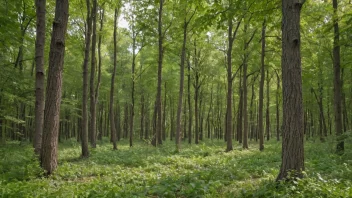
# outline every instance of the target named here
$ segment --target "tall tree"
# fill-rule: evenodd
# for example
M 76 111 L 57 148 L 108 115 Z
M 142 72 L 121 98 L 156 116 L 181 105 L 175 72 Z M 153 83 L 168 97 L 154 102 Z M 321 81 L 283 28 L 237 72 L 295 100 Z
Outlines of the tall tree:
M 234 17 L 234 13 L 230 11 L 228 18 L 228 38 L 227 59 L 227 97 L 226 118 L 226 127 L 225 134 L 227 137 L 227 146 L 226 151 L 230 151 L 233 150 L 232 139 L 232 86 L 233 80 L 232 65 L 232 54 L 233 44 L 235 39 L 242 20 L 242 18 L 237 19 L 237 24 L 235 28 L 235 30 L 233 30 L 234 22 L 233 23 Z M 229 8 L 232 9 L 233 5 L 229 5 Z
M 338 141 L 337 145 L 336 150 L 339 153 L 343 153 L 344 149 L 344 142 L 341 138 L 342 132 L 343 134 L 342 123 L 342 111 L 341 107 L 342 101 L 342 85 L 341 78 L 340 57 L 340 42 L 339 35 L 338 10 L 338 4 L 337 0 L 332 0 L 334 12 L 333 15 L 334 37 L 333 46 L 334 44 L 333 51 L 333 55 L 334 77 L 334 102 L 335 122 L 335 126 L 336 134 L 338 137 Z
M 162 116 L 161 96 L 162 76 L 163 56 L 163 41 L 164 37 L 162 31 L 162 18 L 163 8 L 165 0 L 159 0 L 158 21 L 158 73 L 157 87 L 156 104 L 156 111 L 157 115 L 156 122 L 156 130 L 154 146 L 156 146 L 162 144 L 161 133 L 162 135 L 162 120 L 161 116 Z
M 41 154 L 41 165 L 49 176 L 57 167 L 57 157 L 59 128 L 60 108 L 61 101 L 62 79 L 65 49 L 65 36 L 67 28 L 68 17 L 69 9 L 69 4 L 68 0 L 56 0 L 55 16 L 53 24 L 49 57 L 48 79 L 47 81 L 46 96 L 44 117 L 44 121 L 43 140 Z
M 46 17 L 46 0 L 36 0 L 36 15 L 37 19 L 36 28 L 37 31 L 36 36 L 36 50 L 35 54 L 36 68 L 36 73 L 35 92 L 36 96 L 35 109 L 35 128 L 34 139 L 33 144 L 35 149 L 34 150 L 37 155 L 39 155 L 41 150 L 42 140 L 43 127 L 44 115 L 44 102 L 45 98 L 44 93 L 45 79 L 44 68 L 44 57 L 45 39 Z
M 264 132 L 263 119 L 264 93 L 264 89 L 265 69 L 265 48 L 266 44 L 265 40 L 266 32 L 266 21 L 265 18 L 262 25 L 261 44 L 261 68 L 259 92 L 259 110 L 258 114 L 259 118 L 258 124 L 259 140 L 259 150 L 262 151 L 264 150 Z
M 89 131 L 90 141 L 92 148 L 96 148 L 96 101 L 95 84 L 96 62 L 96 39 L 97 21 L 96 17 L 97 13 L 97 0 L 92 0 L 93 4 L 91 14 L 92 29 L 92 33 L 91 60 L 90 81 L 90 124 Z
M 303 113 L 302 90 L 301 61 L 300 47 L 301 43 L 300 36 L 300 13 L 304 2 L 297 0 L 282 0 L 282 64 L 282 78 L 283 100 L 283 127 L 282 150 L 282 161 L 279 175 L 278 175 L 277 180 L 281 180 L 288 179 L 288 173 L 293 171 L 293 176 L 302 177 L 302 171 L 304 171 L 304 147 L 303 142 L 304 138 L 303 129 Z
M 188 1 L 185 1 L 183 7 L 184 5 L 184 11 L 183 30 L 183 40 L 181 52 L 180 71 L 180 78 L 179 93 L 178 104 L 176 126 L 176 150 L 180 152 L 180 142 L 182 137 L 181 132 L 181 122 L 182 104 L 183 98 L 184 78 L 184 69 L 186 58 L 186 52 L 187 32 L 187 28 L 195 13 L 195 11 L 193 12 L 191 16 L 187 19 L 187 13 L 189 12 L 186 8 L 189 6 Z
M 90 0 L 86 0 L 87 12 L 87 20 L 85 36 L 85 50 L 83 66 L 83 82 L 82 113 L 82 132 L 81 137 L 82 153 L 82 157 L 87 158 L 85 157 L 89 157 L 88 140 L 88 112 L 87 108 L 88 98 L 88 71 L 89 53 L 91 41 L 91 37 L 92 21 L 91 17 L 90 10 L 91 5 Z
M 117 150 L 116 136 L 116 132 L 114 116 L 114 88 L 116 71 L 117 63 L 117 28 L 118 12 L 118 8 L 115 8 L 114 19 L 114 26 L 113 39 L 114 44 L 113 61 L 113 71 L 111 79 L 110 99 L 110 105 L 109 109 L 110 115 L 110 125 L 112 141 L 114 150 Z

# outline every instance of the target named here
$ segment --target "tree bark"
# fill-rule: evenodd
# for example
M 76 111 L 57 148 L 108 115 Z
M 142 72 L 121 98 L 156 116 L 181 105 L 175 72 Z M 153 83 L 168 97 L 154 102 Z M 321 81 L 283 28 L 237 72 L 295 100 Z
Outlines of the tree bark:
M 187 73 L 188 82 L 187 86 L 188 90 L 188 103 L 189 115 L 188 120 L 189 118 L 188 123 L 189 123 L 188 126 L 188 143 L 191 144 L 192 142 L 192 113 L 191 108 L 192 110 L 191 103 L 191 93 L 190 89 L 191 81 L 191 72 L 190 74 L 191 70 L 190 71 L 191 67 L 191 66 L 189 58 L 188 57 L 187 66 L 188 64 L 187 70 L 188 68 L 188 75 Z
M 87 29 L 85 37 L 85 54 L 83 66 L 83 94 L 82 101 L 82 132 L 81 136 L 82 152 L 82 157 L 89 157 L 88 140 L 88 113 L 87 109 L 88 97 L 88 67 L 89 55 L 91 31 L 92 25 L 90 11 L 90 0 L 86 0 L 87 8 Z
M 69 9 L 69 4 L 68 0 L 56 0 L 55 16 L 53 26 L 49 56 L 49 62 L 48 75 L 45 106 L 44 119 L 43 140 L 41 154 L 41 165 L 48 175 L 52 174 L 56 170 L 57 166 L 58 135 L 59 131 L 59 122 L 60 112 L 62 81 L 63 65 L 64 61 L 65 45 L 65 36 L 67 28 L 68 17 Z
M 162 132 L 162 120 L 161 116 L 162 116 L 161 98 L 162 74 L 163 54 L 163 44 L 162 23 L 162 16 L 164 1 L 166 0 L 161 0 L 159 1 L 158 20 L 158 77 L 157 86 L 156 107 L 157 116 L 156 121 L 156 127 L 155 142 L 154 146 L 157 146 L 162 144 L 161 136 Z
M 188 20 L 187 22 L 185 17 L 184 21 L 183 32 L 183 42 L 181 55 L 180 72 L 180 81 L 179 90 L 178 107 L 177 112 L 176 131 L 176 148 L 177 152 L 179 152 L 181 148 L 180 142 L 181 140 L 182 135 L 181 132 L 181 120 L 182 106 L 183 98 L 184 78 L 184 68 L 186 56 L 186 50 L 187 32 Z
M 90 141 L 92 148 L 96 148 L 96 108 L 95 87 L 95 76 L 96 70 L 95 72 L 96 64 L 96 24 L 97 4 L 97 0 L 93 0 L 93 5 L 91 14 L 92 26 L 93 26 L 92 31 L 92 37 L 91 58 L 91 62 L 90 83 L 90 124 L 89 131 Z
M 302 177 L 302 171 L 304 171 L 304 146 L 303 141 L 304 137 L 303 130 L 303 114 L 302 91 L 301 61 L 300 48 L 300 14 L 302 3 L 298 0 L 282 0 L 282 16 L 283 14 L 282 23 L 282 76 L 283 98 L 283 127 L 282 150 L 282 161 L 279 175 L 278 175 L 277 180 L 283 180 L 287 179 L 289 172 L 294 171 L 292 176 Z
M 264 90 L 265 70 L 265 54 L 266 40 L 265 35 L 266 37 L 266 21 L 265 18 L 262 25 L 262 29 L 261 48 L 261 71 L 260 78 L 259 97 L 259 110 L 258 114 L 259 118 L 258 128 L 259 136 L 259 150 L 262 151 L 264 150 L 264 132 L 263 117 L 264 97 Z
M 39 155 L 41 150 L 42 140 L 43 127 L 44 117 L 44 103 L 45 99 L 44 92 L 45 81 L 44 66 L 44 59 L 45 39 L 46 17 L 46 0 L 36 0 L 36 15 L 37 19 L 36 28 L 36 49 L 35 53 L 36 71 L 35 93 L 36 97 L 35 108 L 35 131 L 33 144 L 34 148 L 35 154 Z
M 334 12 L 333 14 L 334 34 L 334 40 L 333 55 L 334 77 L 334 101 L 335 123 L 335 127 L 336 135 L 338 139 L 336 150 L 339 154 L 344 152 L 344 141 L 339 137 L 341 136 L 343 132 L 342 125 L 342 111 L 341 107 L 342 103 L 342 84 L 341 77 L 340 56 L 339 30 L 338 17 L 338 4 L 337 0 L 332 0 Z
M 114 88 L 116 71 L 117 63 L 117 37 L 116 39 L 117 33 L 117 28 L 118 12 L 118 8 L 115 8 L 114 17 L 114 30 L 113 35 L 114 45 L 114 49 L 113 62 L 114 60 L 113 66 L 113 71 L 111 79 L 110 99 L 110 127 L 112 140 L 113 146 L 113 150 L 117 150 L 116 136 L 116 132 L 114 116 L 114 107 L 113 109 L 114 103 Z

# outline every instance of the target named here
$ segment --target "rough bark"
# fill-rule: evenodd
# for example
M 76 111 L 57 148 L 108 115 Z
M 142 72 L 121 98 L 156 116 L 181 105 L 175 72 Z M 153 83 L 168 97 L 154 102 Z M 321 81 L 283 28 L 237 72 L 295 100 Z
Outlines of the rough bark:
M 302 90 L 301 62 L 300 47 L 300 14 L 302 3 L 298 0 L 282 0 L 282 12 L 283 16 L 282 21 L 282 77 L 283 99 L 283 127 L 282 150 L 282 161 L 280 171 L 277 180 L 283 180 L 288 179 L 289 172 L 292 172 L 291 176 L 302 177 L 302 171 L 304 171 L 304 148 L 303 141 L 304 137 L 303 130 L 303 113 Z
M 46 92 L 46 96 L 44 118 L 44 124 L 41 155 L 41 165 L 48 175 L 52 174 L 57 167 L 57 159 L 59 124 L 60 108 L 61 100 L 62 78 L 64 58 L 65 48 L 65 36 L 67 28 L 69 3 L 68 0 L 56 0 L 55 16 L 53 24 L 49 56 L 49 61 L 48 76 Z
M 44 57 L 45 39 L 46 17 L 46 0 L 36 0 L 36 15 L 37 19 L 36 28 L 36 42 L 35 47 L 36 45 L 35 53 L 36 71 L 35 94 L 36 98 L 35 107 L 35 131 L 33 144 L 35 153 L 38 155 L 40 154 L 42 142 L 43 125 L 44 119 L 44 102 L 45 98 L 44 93 L 45 80 L 44 67 Z
M 270 140 L 270 94 L 269 96 L 270 91 L 270 87 L 269 85 L 270 81 L 269 74 L 269 70 L 267 70 L 266 88 L 266 99 L 267 97 L 266 104 L 266 122 L 265 126 L 266 126 L 265 130 L 267 142 L 268 141 Z

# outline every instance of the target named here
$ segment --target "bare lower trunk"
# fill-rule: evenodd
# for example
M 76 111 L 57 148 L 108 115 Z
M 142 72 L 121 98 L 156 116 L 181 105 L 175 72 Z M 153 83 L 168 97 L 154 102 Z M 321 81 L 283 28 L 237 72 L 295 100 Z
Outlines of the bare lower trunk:
M 88 143 L 88 112 L 87 108 L 88 98 L 88 69 L 89 51 L 90 45 L 91 39 L 90 41 L 91 33 L 91 26 L 90 5 L 90 0 L 86 0 L 87 8 L 87 29 L 85 37 L 85 54 L 83 66 L 83 82 L 82 113 L 82 132 L 81 137 L 82 153 L 82 157 L 87 157 L 89 156 Z
M 58 136 L 59 130 L 59 125 L 60 111 L 62 82 L 62 78 L 65 48 L 65 36 L 67 28 L 69 3 L 68 0 L 57 0 L 56 3 L 55 14 L 55 18 L 53 24 L 49 57 L 48 79 L 47 83 L 45 107 L 43 137 L 42 141 L 43 141 L 41 153 L 41 165 L 48 175 L 53 173 L 57 167 Z
M 96 108 L 95 87 L 95 76 L 96 70 L 95 72 L 96 64 L 96 53 L 95 55 L 96 49 L 96 24 L 97 4 L 97 0 L 93 0 L 93 5 L 91 15 L 93 28 L 92 31 L 92 39 L 91 58 L 91 62 L 90 83 L 90 124 L 89 131 L 90 141 L 92 148 L 96 148 Z
M 113 71 L 111 79 L 110 99 L 110 124 L 111 134 L 113 146 L 113 150 L 117 150 L 116 136 L 116 132 L 114 116 L 114 107 L 113 109 L 114 103 L 114 88 L 116 71 L 117 63 L 117 37 L 116 39 L 117 33 L 117 28 L 118 12 L 118 8 L 115 8 L 114 19 L 114 31 L 113 35 L 114 43 L 114 53 L 113 57 L 114 61 Z
M 261 56 L 261 71 L 260 78 L 259 97 L 259 110 L 258 114 L 259 118 L 258 124 L 259 146 L 259 150 L 262 151 L 264 150 L 264 134 L 263 117 L 264 97 L 264 90 L 265 70 L 265 48 L 266 42 L 265 44 L 266 26 L 266 22 L 264 19 L 262 27 L 262 35 L 261 42 L 262 40 Z
M 35 51 L 36 72 L 35 93 L 36 97 L 35 108 L 35 131 L 33 144 L 35 153 L 38 155 L 40 154 L 42 142 L 43 125 L 44 119 L 44 99 L 45 101 L 44 92 L 45 81 L 44 62 L 44 57 L 45 39 L 46 17 L 46 0 L 36 0 L 36 13 L 37 18 L 36 31 L 37 32 L 36 37 L 36 53 Z
M 303 114 L 302 91 L 301 61 L 300 48 L 300 12 L 302 5 L 299 0 L 282 0 L 282 11 L 283 15 L 282 22 L 282 76 L 283 98 L 283 127 L 282 150 L 282 162 L 279 175 L 278 175 L 277 180 L 282 180 L 287 179 L 289 172 L 292 172 L 293 176 L 302 177 L 302 171 L 304 171 L 304 148 L 303 141 L 304 137 L 303 130 Z

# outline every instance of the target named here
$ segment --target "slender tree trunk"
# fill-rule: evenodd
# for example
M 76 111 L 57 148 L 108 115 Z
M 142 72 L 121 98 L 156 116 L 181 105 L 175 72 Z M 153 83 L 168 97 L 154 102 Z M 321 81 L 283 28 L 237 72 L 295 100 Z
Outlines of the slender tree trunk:
M 59 122 L 61 98 L 62 81 L 63 65 L 64 61 L 65 45 L 65 36 L 67 28 L 69 3 L 68 0 L 56 0 L 55 17 L 53 24 L 49 57 L 49 64 L 45 106 L 44 121 L 43 138 L 41 154 L 41 165 L 48 175 L 52 174 L 56 170 L 57 166 L 58 135 L 59 131 Z
M 188 143 L 191 144 L 192 142 L 192 113 L 191 108 L 192 110 L 191 103 L 191 93 L 190 89 L 191 81 L 191 76 L 190 72 L 191 66 L 189 58 L 188 57 L 187 66 L 188 64 L 187 70 L 188 68 L 188 75 L 187 73 L 188 81 L 187 87 L 188 89 L 188 107 L 189 111 L 188 130 Z
M 92 148 L 96 148 L 96 108 L 95 87 L 95 82 L 94 84 L 95 79 L 95 75 L 96 71 L 95 72 L 96 64 L 96 21 L 97 7 L 97 0 L 93 0 L 93 5 L 91 14 L 92 26 L 93 26 L 92 33 L 91 62 L 90 84 L 90 127 L 89 131 L 90 141 Z
M 339 154 L 344 152 L 344 141 L 339 137 L 341 136 L 343 132 L 342 125 L 342 111 L 341 107 L 342 87 L 341 77 L 340 58 L 340 47 L 339 34 L 338 13 L 338 4 L 337 0 L 332 0 L 334 12 L 333 20 L 334 26 L 334 40 L 333 55 L 334 77 L 334 101 L 335 123 L 335 127 L 336 135 L 338 139 L 336 150 Z
M 162 16 L 164 1 L 166 0 L 159 0 L 158 21 L 158 79 L 157 86 L 156 107 L 157 115 L 156 122 L 156 137 L 155 135 L 156 140 L 154 146 L 161 145 L 162 143 L 161 137 L 162 131 L 162 118 L 161 99 L 161 95 L 162 89 L 161 91 L 162 81 L 162 74 L 163 54 L 163 44 L 162 23 Z
M 116 132 L 114 116 L 114 91 L 115 79 L 117 63 L 117 28 L 118 12 L 118 8 L 115 8 L 114 17 L 114 30 L 113 35 L 114 45 L 113 66 L 113 71 L 111 79 L 110 99 L 110 123 L 110 127 L 112 140 L 113 146 L 113 150 L 117 150 L 116 136 Z
M 45 98 L 44 93 L 45 80 L 44 67 L 44 56 L 45 40 L 46 18 L 46 0 L 36 0 L 36 14 L 37 18 L 36 29 L 36 50 L 35 55 L 36 69 L 35 96 L 36 94 L 35 111 L 35 132 L 33 144 L 35 153 L 38 155 L 40 154 L 42 142 L 43 125 L 44 119 L 44 102 Z
M 279 105 L 280 101 L 279 99 L 280 93 L 279 88 L 280 90 L 280 77 L 278 73 L 279 72 L 276 72 L 277 78 L 277 82 L 276 99 L 276 138 L 278 142 L 280 139 L 280 116 Z
M 266 89 L 267 93 L 266 94 L 267 98 L 266 103 L 266 136 L 268 142 L 270 139 L 270 94 L 269 96 L 270 89 L 269 82 L 270 84 L 269 71 L 268 69 L 267 74 Z
M 229 17 L 231 18 L 228 21 L 228 39 L 227 60 L 227 93 L 226 120 L 226 126 L 225 133 L 227 141 L 227 146 L 226 150 L 227 152 L 233 150 L 232 141 L 232 84 L 233 80 L 232 73 L 232 53 L 233 43 L 236 37 L 237 32 L 240 25 L 241 21 L 238 22 L 236 27 L 234 31 L 233 30 L 233 17 Z
M 182 104 L 183 98 L 184 78 L 184 68 L 186 56 L 186 49 L 187 33 L 187 29 L 188 23 L 185 17 L 184 21 L 183 32 L 183 42 L 181 55 L 180 74 L 180 83 L 179 90 L 178 107 L 177 112 L 176 131 L 176 148 L 177 152 L 179 152 L 181 148 L 180 142 L 181 140 L 182 135 L 181 132 L 181 122 Z
M 101 81 L 101 75 L 102 61 L 101 50 L 102 36 L 101 32 L 103 31 L 104 17 L 105 12 L 104 7 L 104 5 L 102 5 L 100 17 L 100 27 L 99 31 L 100 33 L 98 37 L 98 76 L 97 83 L 95 91 L 95 106 L 99 105 L 98 104 L 99 92 Z M 103 134 L 102 125 L 102 116 L 101 114 L 101 119 L 100 130 L 97 136 L 99 140 L 102 140 L 102 132 Z M 102 110 L 103 112 L 103 107 Z M 95 138 L 94 139 L 95 141 Z
M 82 152 L 82 157 L 89 157 L 88 142 L 88 113 L 87 109 L 88 97 L 88 67 L 89 53 L 90 45 L 91 39 L 90 41 L 91 33 L 91 29 L 92 25 L 90 11 L 90 0 L 86 0 L 87 8 L 87 29 L 85 37 L 85 54 L 83 66 L 83 95 L 82 100 L 83 98 L 82 105 L 82 132 L 81 136 Z
M 302 5 L 299 0 L 282 0 L 282 48 L 282 76 L 283 98 L 283 127 L 282 150 L 282 162 L 279 175 L 278 175 L 277 180 L 282 180 L 287 179 L 289 171 L 295 171 L 293 176 L 302 177 L 302 171 L 304 171 L 304 148 L 303 141 L 304 137 L 303 130 L 303 115 L 302 92 L 301 60 L 300 49 L 300 13 Z

